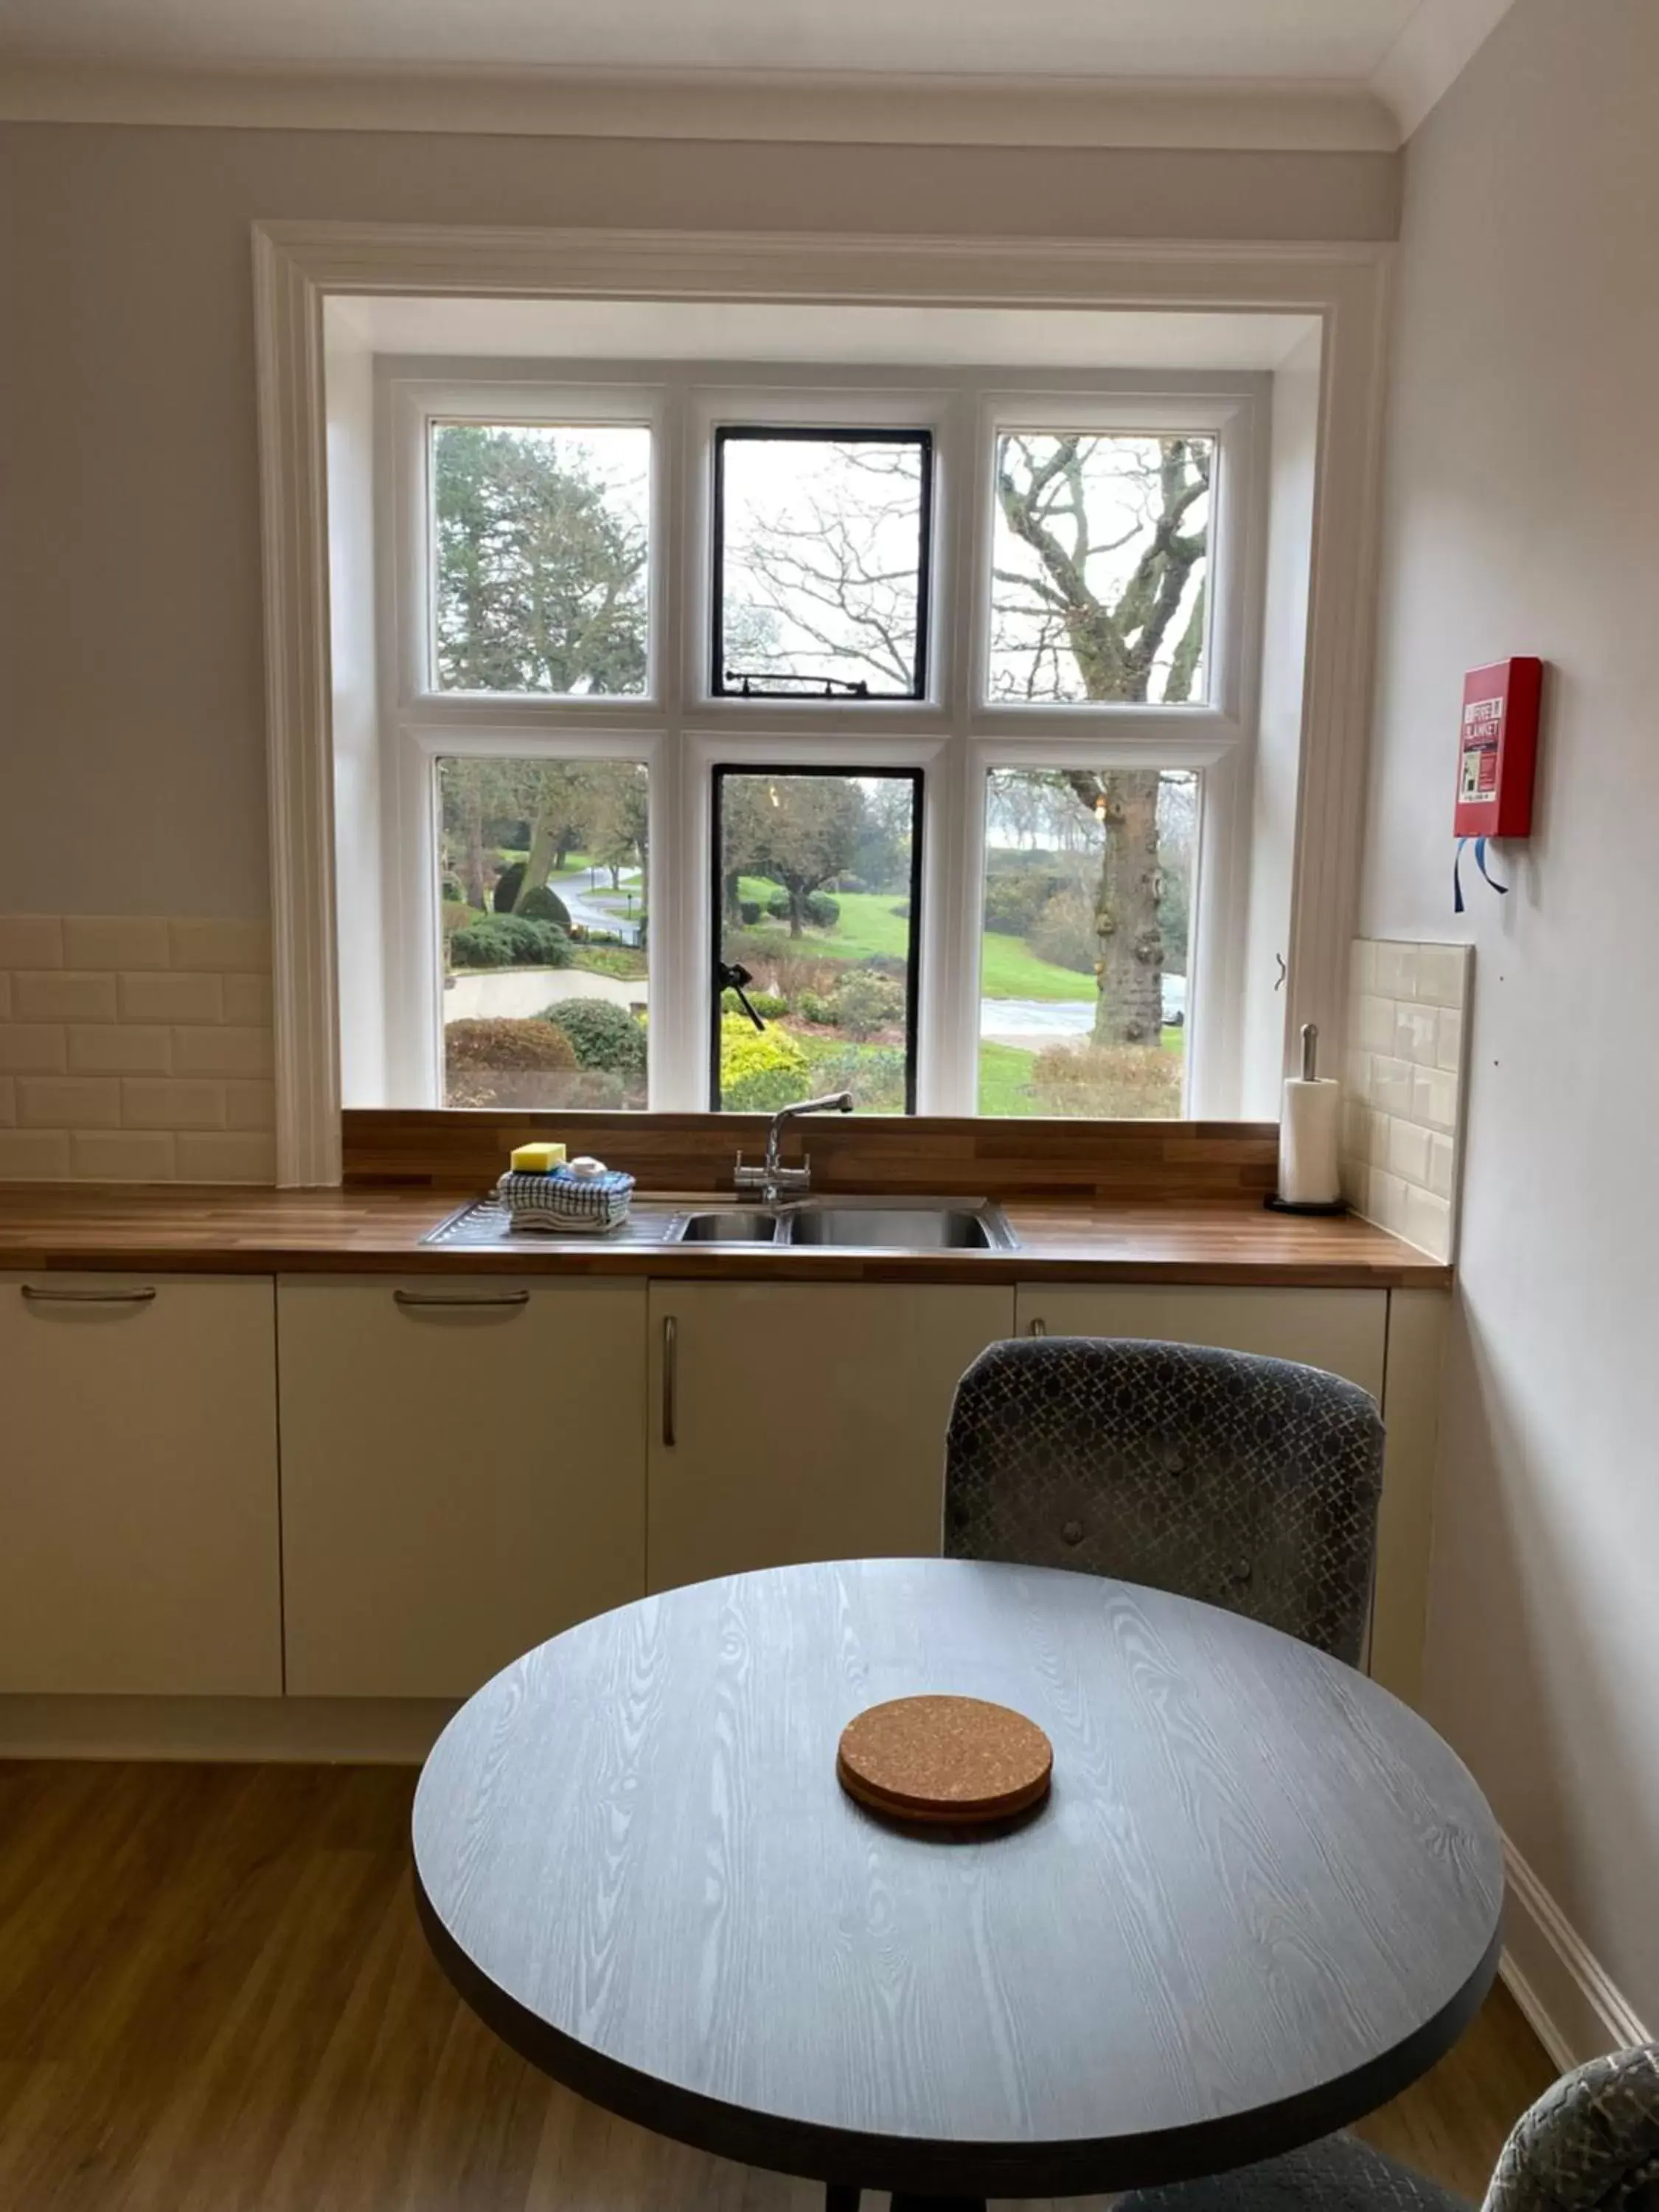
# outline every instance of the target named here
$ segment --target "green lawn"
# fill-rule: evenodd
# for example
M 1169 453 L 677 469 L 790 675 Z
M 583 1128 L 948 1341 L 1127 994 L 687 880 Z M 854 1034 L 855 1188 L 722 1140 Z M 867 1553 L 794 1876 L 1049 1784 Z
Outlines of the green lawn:
M 894 894 L 836 893 L 842 911 L 839 923 L 832 932 L 807 931 L 799 949 L 812 957 L 861 961 L 877 954 L 904 958 L 908 946 L 909 922 L 892 911 L 902 901 Z M 1093 978 L 1036 958 L 1018 938 L 988 932 L 982 940 L 981 992 L 985 996 L 1054 1000 L 1084 1000 L 1093 995 Z M 763 902 L 773 887 L 758 879 L 744 879 L 742 896 Z M 787 927 L 781 923 L 757 925 L 769 934 L 775 928 L 781 949 Z
M 1035 1054 L 1000 1043 L 981 1040 L 980 1047 L 977 1110 L 982 1114 L 1006 1116 L 1031 1115 L 1039 1110 L 1030 1093 L 1030 1077 L 1036 1057 Z

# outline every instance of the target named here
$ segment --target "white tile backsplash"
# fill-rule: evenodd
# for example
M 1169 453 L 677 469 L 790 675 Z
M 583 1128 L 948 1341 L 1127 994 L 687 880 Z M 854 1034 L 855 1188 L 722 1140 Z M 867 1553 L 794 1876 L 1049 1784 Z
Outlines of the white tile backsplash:
M 270 932 L 265 924 L 207 917 L 0 916 L 0 1178 L 270 1182 L 275 1178 Z
M 1467 1030 L 1473 954 L 1467 946 L 1358 939 L 1352 948 L 1341 1146 L 1344 1194 L 1354 1209 L 1442 1260 L 1454 1256 Z

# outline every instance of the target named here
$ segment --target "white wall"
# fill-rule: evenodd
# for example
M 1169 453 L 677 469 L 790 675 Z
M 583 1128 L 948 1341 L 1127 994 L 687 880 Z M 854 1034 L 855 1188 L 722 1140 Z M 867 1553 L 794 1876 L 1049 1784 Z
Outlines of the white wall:
M 1659 1070 L 1659 745 L 1655 744 L 1656 546 L 1659 546 L 1659 9 L 1648 0 L 1521 0 L 1409 146 L 1398 301 L 1377 714 L 1361 927 L 1366 937 L 1468 938 L 1478 946 L 1460 1287 L 1442 1425 L 1425 1694 L 1428 1711 L 1471 1762 L 1523 1858 L 1640 2018 L 1659 2021 L 1659 1168 L 1653 1138 Z M 1501 901 L 1477 883 L 1470 914 L 1455 921 L 1449 896 L 1454 747 L 1463 670 L 1517 652 L 1552 663 L 1534 839 L 1508 859 L 1515 888 Z

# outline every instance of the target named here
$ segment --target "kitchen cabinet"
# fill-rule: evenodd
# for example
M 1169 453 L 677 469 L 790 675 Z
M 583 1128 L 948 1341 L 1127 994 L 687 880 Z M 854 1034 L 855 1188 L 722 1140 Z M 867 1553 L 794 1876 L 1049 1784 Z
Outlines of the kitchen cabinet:
M 935 1554 L 940 1547 L 945 1432 L 957 1381 L 979 1352 L 1013 1331 L 1012 1290 L 955 1285 L 658 1283 L 650 1286 L 651 1403 L 647 1575 L 652 1590 L 751 1568 L 831 1558 Z
M 0 1691 L 275 1697 L 282 1688 L 275 1351 L 271 1281 L 58 1273 L 0 1278 Z
M 1148 1285 L 1089 1285 L 1026 1284 L 1017 1293 L 1017 1333 L 1145 1338 L 1217 1346 L 1301 1362 L 1342 1375 L 1382 1401 L 1388 1334 L 1388 1292 L 1382 1291 Z
M 646 1284 L 473 1277 L 411 1279 L 283 1279 L 278 1286 L 287 1685 L 291 1696 L 463 1697 L 520 1653 L 582 1619 L 641 1595 L 645 1584 Z

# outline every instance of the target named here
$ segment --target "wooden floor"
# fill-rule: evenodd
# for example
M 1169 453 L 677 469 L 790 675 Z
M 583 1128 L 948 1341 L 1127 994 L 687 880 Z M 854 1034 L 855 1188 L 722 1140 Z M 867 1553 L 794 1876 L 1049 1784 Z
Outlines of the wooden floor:
M 429 1960 L 413 1912 L 406 1845 L 412 1772 L 392 1769 L 0 1764 L 0 2206 L 12 2212 L 819 2212 L 818 2190 L 683 2150 L 587 2106 L 516 2060 L 464 2010 Z M 1480 2196 L 1504 2132 L 1553 2071 L 1508 1996 L 1499 1991 L 1456 2054 L 1364 2130 L 1372 2139 L 1468 2196 Z

